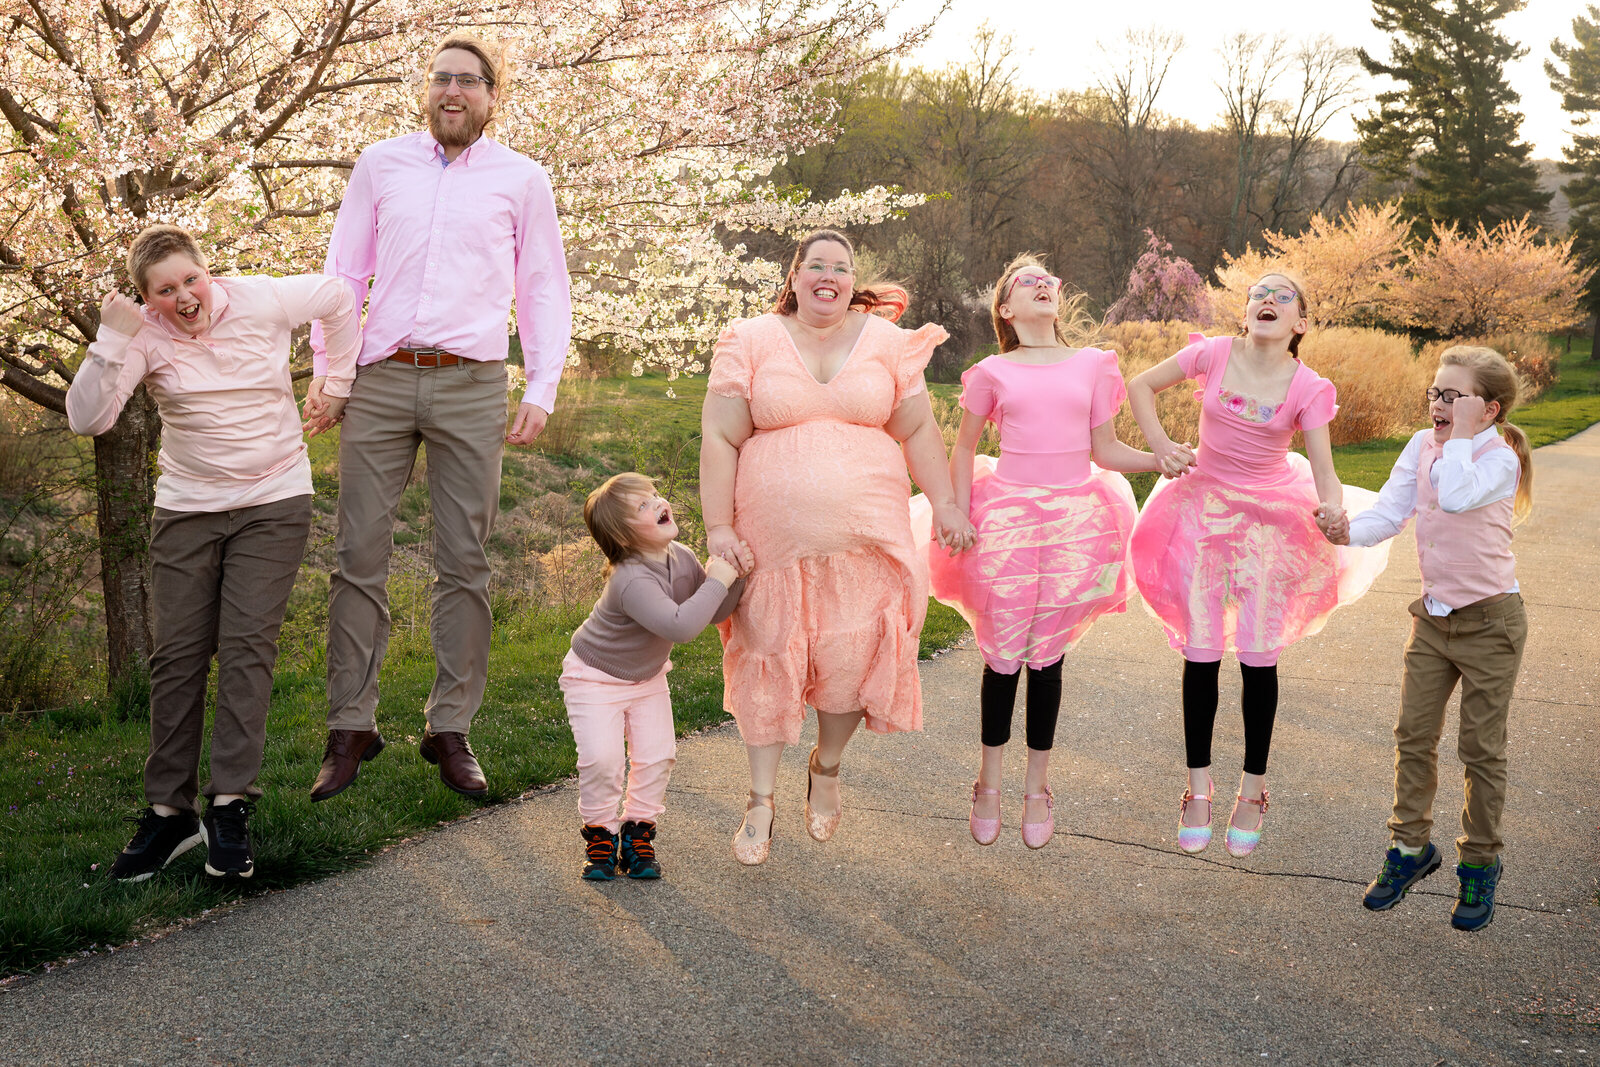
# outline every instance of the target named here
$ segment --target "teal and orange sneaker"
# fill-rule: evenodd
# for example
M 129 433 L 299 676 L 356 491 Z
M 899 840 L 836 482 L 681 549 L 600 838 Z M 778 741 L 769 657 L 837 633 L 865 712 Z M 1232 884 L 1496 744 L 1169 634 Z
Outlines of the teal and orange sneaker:
M 1451 926 L 1466 931 L 1475 931 L 1489 924 L 1493 918 L 1495 893 L 1503 868 L 1502 858 L 1497 856 L 1492 864 L 1480 865 L 1458 864 L 1456 869 L 1460 885 L 1459 897 L 1451 913 Z
M 586 861 L 581 877 L 586 880 L 612 880 L 616 875 L 617 837 L 604 827 L 586 824 L 582 827 L 581 834 L 586 842 Z
M 653 842 L 656 832 L 656 824 L 652 821 L 627 821 L 622 824 L 619 841 L 618 873 L 622 873 L 633 879 L 655 879 L 661 877 L 661 868 L 656 858 Z

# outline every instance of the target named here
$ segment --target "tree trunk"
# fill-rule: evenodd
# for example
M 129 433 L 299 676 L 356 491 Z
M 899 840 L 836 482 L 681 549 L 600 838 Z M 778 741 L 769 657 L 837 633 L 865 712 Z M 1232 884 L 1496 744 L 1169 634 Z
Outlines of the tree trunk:
M 151 577 L 149 543 L 156 471 L 155 460 L 162 424 L 155 404 L 142 386 L 131 396 L 113 428 L 95 438 L 96 488 L 102 583 L 106 617 L 109 669 L 108 688 L 114 691 L 120 681 L 147 671 L 153 646 Z
M 1593 327 L 1591 339 L 1591 353 L 1589 359 L 1592 362 L 1600 361 L 1600 313 L 1593 318 Z

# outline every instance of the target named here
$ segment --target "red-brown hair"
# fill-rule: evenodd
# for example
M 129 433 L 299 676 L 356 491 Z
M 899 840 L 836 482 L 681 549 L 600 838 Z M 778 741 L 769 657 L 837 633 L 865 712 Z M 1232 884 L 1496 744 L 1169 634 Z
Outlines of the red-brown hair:
M 881 279 L 857 280 L 853 286 L 849 307 L 880 315 L 892 322 L 897 321 L 909 306 L 910 297 L 904 286 Z M 794 314 L 798 307 L 798 301 L 793 289 L 793 279 L 812 246 L 823 241 L 837 242 L 846 248 L 853 268 L 855 264 L 855 249 L 850 239 L 844 233 L 831 229 L 819 229 L 801 238 L 773 308 L 774 313 L 786 316 Z

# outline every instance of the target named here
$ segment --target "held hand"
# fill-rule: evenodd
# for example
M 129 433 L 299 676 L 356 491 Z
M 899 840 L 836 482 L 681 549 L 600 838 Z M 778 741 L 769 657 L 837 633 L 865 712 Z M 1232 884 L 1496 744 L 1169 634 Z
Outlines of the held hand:
M 1486 402 L 1484 398 L 1477 396 L 1462 395 L 1451 406 L 1451 439 L 1471 439 L 1483 421 L 1486 409 Z
M 137 334 L 143 325 L 144 319 L 139 306 L 122 294 L 114 290 L 106 294 L 101 305 L 101 323 L 118 332 L 131 336 Z
M 1195 455 L 1192 447 L 1185 443 L 1168 442 L 1152 446 L 1153 453 L 1156 457 L 1158 473 L 1170 478 L 1179 478 L 1195 466 Z
M 302 429 L 310 438 L 329 430 L 341 421 L 347 398 L 336 398 L 327 396 L 324 392 L 325 377 L 317 377 L 312 380 L 304 403 Z
M 727 525 L 720 525 L 709 528 L 707 532 L 708 555 L 720 556 L 734 564 L 741 573 L 748 573 L 754 566 L 754 556 L 747 544 L 738 538 L 732 527 Z
M 940 545 L 948 550 L 952 556 L 958 552 L 970 549 L 976 543 L 977 533 L 967 516 L 954 505 L 936 505 L 933 509 L 933 528 L 935 538 Z
M 1314 512 L 1315 521 L 1327 540 L 1334 545 L 1349 545 L 1350 538 L 1348 513 L 1342 508 L 1323 504 L 1317 507 Z
M 529 445 L 540 435 L 546 424 L 549 414 L 536 405 L 529 403 L 521 403 L 518 408 L 512 427 L 506 438 L 507 442 L 514 445 Z
M 740 575 L 734 565 L 721 555 L 709 554 L 705 565 L 705 569 L 707 578 L 717 581 L 725 587 L 731 587 Z

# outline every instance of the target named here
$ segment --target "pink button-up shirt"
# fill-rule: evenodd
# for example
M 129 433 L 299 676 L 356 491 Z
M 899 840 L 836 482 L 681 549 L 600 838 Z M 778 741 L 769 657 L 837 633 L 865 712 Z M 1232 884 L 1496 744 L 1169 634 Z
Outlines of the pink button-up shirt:
M 314 318 L 326 326 L 328 347 L 327 394 L 348 395 L 361 342 L 356 306 L 347 286 L 339 280 L 314 274 L 279 278 L 261 276 L 212 278 L 211 327 L 197 338 L 184 335 L 147 307 L 144 326 L 132 338 L 103 324 L 66 394 L 68 423 L 76 433 L 95 435 L 110 429 L 132 392 L 143 382 L 158 405 L 163 424 L 155 505 L 168 510 L 190 512 L 228 511 L 312 493 L 311 472 L 290 378 L 291 330 Z
M 549 178 L 541 165 L 483 135 L 446 167 L 442 149 L 429 132 L 415 132 L 375 143 L 362 152 L 354 168 L 334 226 L 324 273 L 346 278 L 358 303 L 368 301 L 360 365 L 383 361 L 399 347 L 437 347 L 471 360 L 505 360 L 508 350 L 508 318 L 514 299 L 527 381 L 523 401 L 551 412 L 570 341 L 571 315 L 568 277 Z M 322 373 L 321 339 L 314 329 L 312 341 L 316 372 Z

